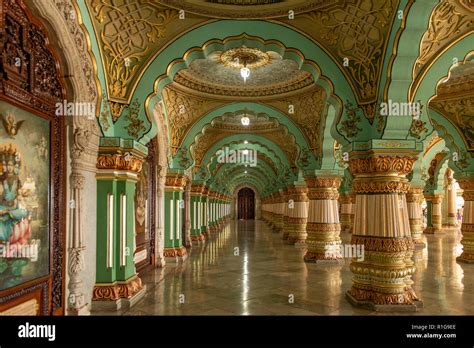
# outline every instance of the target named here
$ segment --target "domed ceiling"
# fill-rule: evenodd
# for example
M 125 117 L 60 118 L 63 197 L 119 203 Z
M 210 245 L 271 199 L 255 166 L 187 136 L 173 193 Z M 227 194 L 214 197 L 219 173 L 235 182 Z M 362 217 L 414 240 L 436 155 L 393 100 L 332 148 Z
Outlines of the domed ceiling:
M 244 46 L 224 51 L 215 51 L 203 59 L 194 60 L 188 69 L 181 70 L 174 76 L 174 82 L 179 86 L 199 92 L 216 96 L 235 97 L 246 97 L 277 96 L 281 94 L 303 89 L 314 84 L 314 79 L 310 73 L 299 69 L 298 65 L 294 60 L 284 59 L 277 53 L 272 51 L 264 52 L 254 48 L 248 48 Z M 250 71 L 250 75 L 245 81 L 240 73 L 244 60 L 249 62 L 245 65 Z

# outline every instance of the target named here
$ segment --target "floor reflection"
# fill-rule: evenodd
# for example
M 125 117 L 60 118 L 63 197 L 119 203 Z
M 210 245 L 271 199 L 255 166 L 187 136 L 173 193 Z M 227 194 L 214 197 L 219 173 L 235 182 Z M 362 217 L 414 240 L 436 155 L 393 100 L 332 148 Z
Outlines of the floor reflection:
M 302 262 L 305 249 L 298 249 L 283 242 L 280 235 L 272 232 L 262 221 L 234 221 L 204 245 L 194 247 L 188 260 L 179 265 L 168 264 L 165 269 L 158 269 L 142 276 L 148 290 L 145 298 L 130 310 L 119 314 L 132 315 L 375 315 L 386 315 L 353 307 L 346 301 L 344 294 L 350 288 L 352 275 L 349 269 L 350 259 L 338 264 L 309 264 Z M 415 251 L 414 259 L 418 270 L 413 278 L 415 282 L 415 290 L 424 303 L 424 307 L 419 312 L 398 314 L 429 315 L 447 315 L 474 314 L 474 282 L 465 279 L 474 279 L 474 265 L 457 263 L 456 258 L 460 253 L 459 245 L 460 232 L 424 236 L 427 248 Z M 341 237 L 344 243 L 349 243 L 351 235 L 344 232 Z

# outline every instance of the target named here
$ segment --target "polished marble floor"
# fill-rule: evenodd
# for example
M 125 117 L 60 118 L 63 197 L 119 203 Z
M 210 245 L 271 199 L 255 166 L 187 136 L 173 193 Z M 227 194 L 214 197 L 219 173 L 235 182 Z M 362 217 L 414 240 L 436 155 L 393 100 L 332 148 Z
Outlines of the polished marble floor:
M 388 315 L 350 306 L 344 295 L 352 284 L 348 258 L 342 265 L 328 265 L 308 264 L 303 262 L 304 250 L 286 244 L 281 239 L 281 234 L 272 233 L 268 226 L 260 221 L 234 221 L 221 232 L 202 246 L 193 248 L 189 259 L 181 264 L 169 264 L 163 269 L 158 269 L 141 276 L 148 289 L 145 297 L 131 309 L 117 314 L 132 315 Z M 474 314 L 474 264 L 457 263 L 455 259 L 461 252 L 459 231 L 444 234 L 423 236 L 428 247 L 416 254 L 417 273 L 414 277 L 416 292 L 424 302 L 424 308 L 414 313 L 398 313 L 406 315 L 455 315 Z M 343 243 L 350 243 L 350 234 L 342 233 Z

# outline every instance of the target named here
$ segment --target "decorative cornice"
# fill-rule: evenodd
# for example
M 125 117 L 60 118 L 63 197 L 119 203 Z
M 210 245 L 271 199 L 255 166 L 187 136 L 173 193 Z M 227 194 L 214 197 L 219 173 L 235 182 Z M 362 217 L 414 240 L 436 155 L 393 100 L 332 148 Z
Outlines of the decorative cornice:
M 414 163 L 416 159 L 415 157 L 404 155 L 373 155 L 363 158 L 350 158 L 349 165 L 351 173 L 356 176 L 358 175 L 365 174 L 396 173 L 400 175 L 406 175 L 411 172 Z
M 97 169 L 103 169 L 121 171 L 128 171 L 138 173 L 142 170 L 143 159 L 130 154 L 119 154 L 99 154 L 97 160 Z

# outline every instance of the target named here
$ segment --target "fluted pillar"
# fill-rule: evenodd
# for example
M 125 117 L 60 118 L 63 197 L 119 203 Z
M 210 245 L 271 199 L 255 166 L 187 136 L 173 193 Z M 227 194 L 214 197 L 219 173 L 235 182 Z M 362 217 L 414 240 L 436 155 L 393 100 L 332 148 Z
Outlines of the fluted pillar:
M 289 205 L 289 211 L 288 224 L 290 227 L 287 242 L 296 246 L 300 246 L 305 245 L 305 241 L 307 236 L 306 229 L 307 220 L 308 216 L 308 199 L 307 195 L 308 189 L 304 186 L 297 185 L 290 187 L 288 191 L 290 199 L 293 203 Z
M 290 210 L 289 205 L 289 198 L 288 187 L 286 187 L 283 191 L 283 213 L 282 234 L 282 238 L 283 240 L 287 240 L 292 226 L 290 225 L 288 220 L 290 212 L 288 211 Z
M 353 203 L 354 197 L 352 193 L 343 193 L 340 197 L 341 208 L 340 221 L 341 227 L 341 231 L 348 232 L 352 232 L 353 221 L 354 211 L 354 205 Z
M 275 208 L 274 226 L 275 226 L 273 231 L 278 234 L 283 228 L 283 223 L 284 205 L 284 201 L 281 190 L 276 193 Z
M 428 217 L 427 226 L 423 233 L 431 234 L 442 231 L 442 211 L 441 206 L 443 199 L 443 195 L 439 194 L 434 194 L 430 195 L 424 195 L 427 202 L 428 210 Z
M 410 188 L 406 196 L 408 212 L 410 227 L 411 236 L 416 248 L 422 248 L 426 246 L 422 241 L 422 233 L 423 229 L 422 222 L 423 214 L 421 206 L 423 199 L 423 189 L 418 187 L 410 187 Z
M 353 274 L 353 285 L 347 293 L 347 298 L 353 305 L 362 306 L 377 310 L 395 311 L 402 310 L 416 310 L 417 306 L 421 304 L 412 287 L 413 282 L 411 277 L 415 270 L 414 264 L 411 258 L 413 254 L 414 246 L 410 233 L 410 229 L 406 199 L 406 194 L 410 186 L 405 176 L 412 170 L 415 159 L 410 151 L 401 155 L 379 154 L 374 151 L 368 151 L 364 153 L 355 152 L 349 163 L 351 171 L 355 178 L 353 182 L 353 189 L 356 194 L 354 229 L 351 243 L 364 245 L 364 260 L 354 259 L 350 267 Z
M 463 252 L 457 260 L 463 262 L 474 263 L 474 176 L 469 176 L 458 179 L 458 181 L 461 188 L 464 192 L 463 193 L 464 202 L 463 215 L 461 228 L 462 238 L 461 243 L 463 246 Z
M 319 260 L 335 260 L 343 258 L 339 252 L 341 243 L 340 236 L 341 225 L 339 221 L 338 202 L 339 195 L 338 191 L 341 181 L 341 177 L 307 177 L 306 180 L 308 186 L 309 210 L 308 208 L 307 236 L 306 243 L 308 248 L 303 261 L 310 262 L 316 262 Z

